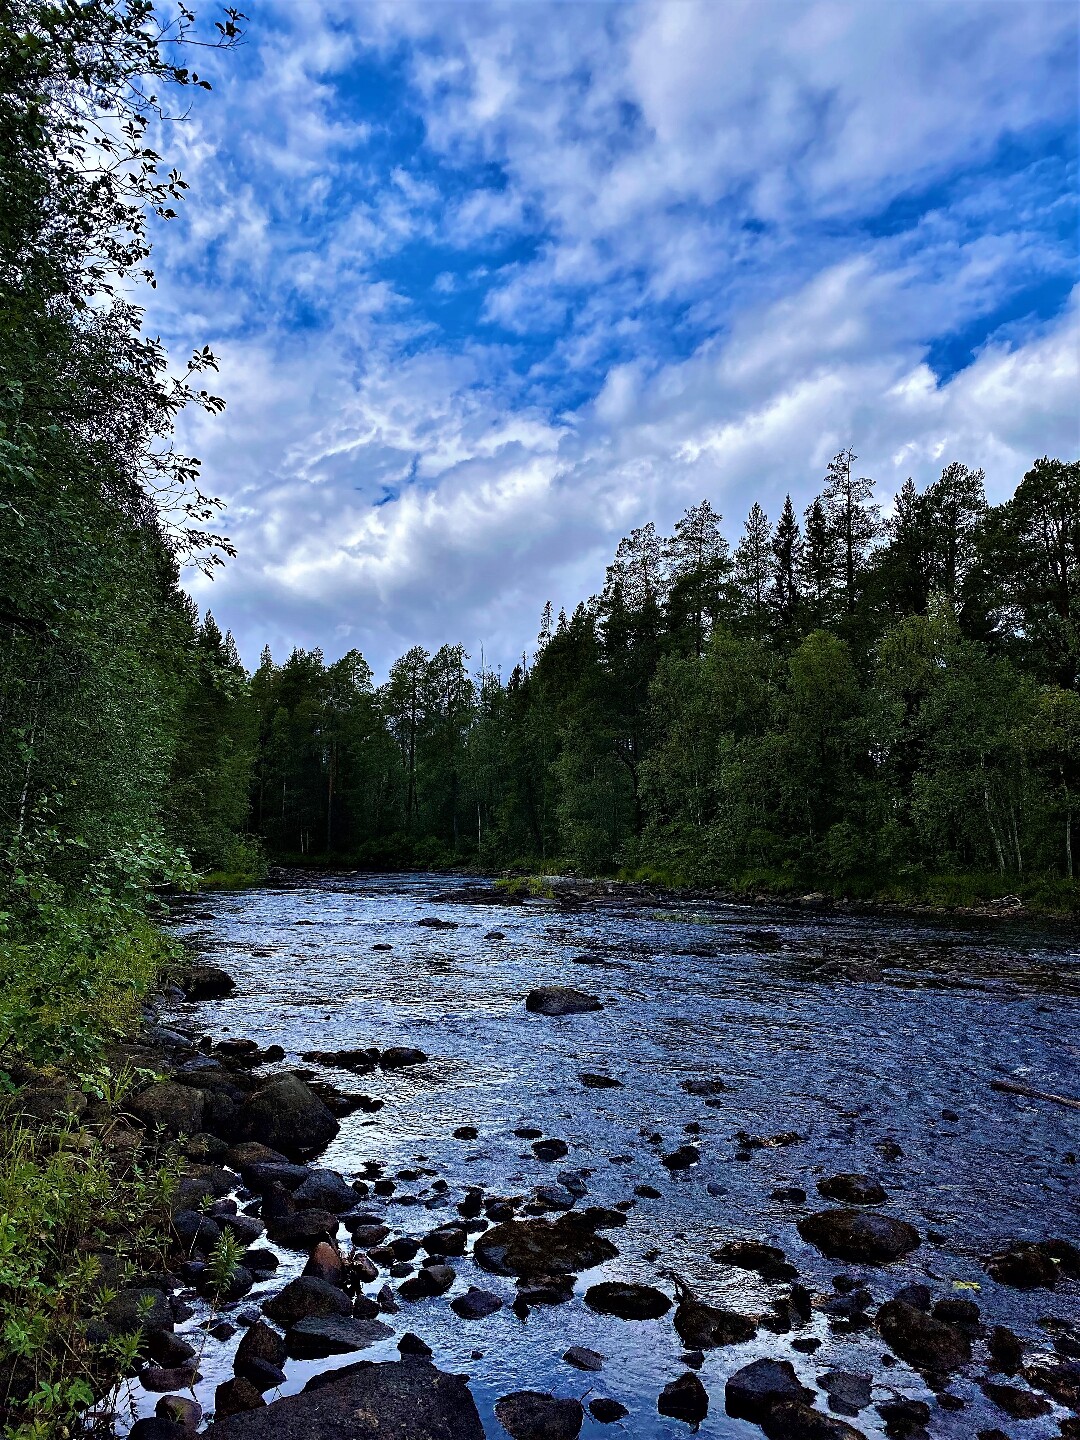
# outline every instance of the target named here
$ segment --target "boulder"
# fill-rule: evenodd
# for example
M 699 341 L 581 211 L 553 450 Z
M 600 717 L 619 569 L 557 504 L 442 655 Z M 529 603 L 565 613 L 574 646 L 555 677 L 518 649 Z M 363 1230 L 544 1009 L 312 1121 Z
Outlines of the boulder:
M 266 1402 L 257 1386 L 242 1378 L 234 1378 L 217 1386 L 215 1393 L 215 1432 L 222 1419 L 267 1407 Z
M 149 1087 L 132 1098 L 127 1108 L 150 1130 L 162 1129 L 167 1136 L 193 1135 L 202 1131 L 207 1098 L 202 1091 L 173 1081 L 166 1081 Z
M 799 1234 L 828 1257 L 852 1262 L 884 1264 L 894 1261 L 918 1247 L 920 1240 L 917 1230 L 910 1224 L 886 1215 L 845 1208 L 818 1212 L 806 1216 L 799 1221 L 797 1227 Z
M 756 1334 L 757 1326 L 755 1321 L 741 1313 L 709 1305 L 701 1301 L 684 1287 L 678 1286 L 679 1303 L 674 1318 L 674 1327 L 687 1348 L 705 1350 L 746 1342 Z
M 997 1283 L 1020 1289 L 1054 1288 L 1062 1274 L 1080 1279 L 1080 1249 L 1065 1240 L 1051 1240 L 1037 1243 L 1017 1243 L 1006 1250 L 990 1257 L 985 1264 L 987 1272 Z
M 796 1268 L 788 1262 L 783 1251 L 774 1246 L 755 1241 L 738 1241 L 727 1243 L 709 1256 L 714 1262 L 759 1273 L 764 1279 L 778 1281 L 792 1279 L 797 1275 Z
M 327 1169 L 312 1169 L 298 1186 L 292 1190 L 293 1202 L 300 1208 L 317 1208 L 329 1212 L 342 1213 L 356 1207 L 356 1193 L 337 1172 Z
M 378 1320 L 336 1315 L 312 1315 L 291 1326 L 286 1333 L 285 1344 L 290 1357 L 302 1359 L 316 1359 L 366 1349 L 393 1334 L 391 1328 Z
M 383 1070 L 408 1067 L 426 1062 L 428 1058 L 425 1052 L 414 1047 L 402 1046 L 392 1046 L 382 1052 L 379 1063 Z
M 536 1140 L 532 1146 L 533 1154 L 543 1162 L 548 1163 L 567 1157 L 569 1147 L 564 1140 L 554 1138 Z
M 143 1286 L 121 1289 L 105 1307 L 104 1318 L 114 1330 L 126 1333 L 141 1332 L 148 1335 L 157 1330 L 173 1330 L 173 1314 L 169 1300 L 164 1292 L 154 1287 Z
M 188 966 L 178 979 L 187 1001 L 199 1001 L 229 997 L 235 993 L 236 986 L 234 980 L 221 968 L 210 964 L 201 963 Z
M 320 1279 L 328 1283 L 339 1286 L 343 1285 L 345 1263 L 337 1247 L 327 1241 L 320 1241 L 315 1245 L 303 1270 L 303 1275 Z M 365 1276 L 366 1279 L 374 1279 L 377 1272 L 372 1264 L 371 1269 L 374 1273 Z M 356 1271 L 350 1264 L 350 1274 L 355 1277 Z
M 579 1074 L 579 1080 L 583 1087 L 597 1089 L 622 1088 L 623 1082 L 613 1077 L 599 1073 L 586 1071 Z
M 605 1424 L 614 1423 L 628 1415 L 628 1409 L 620 1403 L 610 1398 L 598 1397 L 589 1403 L 589 1413 L 598 1423 Z
M 267 1300 L 263 1307 L 269 1318 L 284 1326 L 291 1326 L 310 1316 L 349 1315 L 352 1307 L 348 1296 L 338 1287 L 314 1276 L 302 1276 L 286 1284 L 281 1292 Z
M 695 1145 L 686 1144 L 661 1157 L 665 1167 L 672 1171 L 676 1171 L 688 1169 L 700 1162 L 700 1151 Z
M 855 1173 L 842 1173 L 819 1181 L 817 1188 L 819 1193 L 825 1198 L 849 1205 L 876 1205 L 884 1203 L 888 1197 L 886 1192 L 876 1179 L 868 1175 Z
M 577 1399 L 560 1399 L 539 1391 L 521 1391 L 503 1397 L 495 1405 L 495 1416 L 513 1440 L 574 1440 L 580 1432 L 585 1412 Z
M 594 996 L 572 987 L 562 986 L 545 986 L 532 989 L 526 997 L 526 1009 L 531 1013 L 547 1016 L 561 1016 L 599 1011 L 603 1008 L 601 1001 Z
M 688 1370 L 681 1376 L 667 1384 L 658 1398 L 657 1405 L 658 1412 L 697 1426 L 707 1417 L 709 1406 L 708 1393 L 697 1375 Z
M 971 1358 L 971 1340 L 965 1332 L 899 1300 L 892 1300 L 881 1306 L 876 1319 L 877 1329 L 892 1350 L 915 1369 L 925 1374 L 943 1376 L 957 1369 Z
M 856 1415 L 870 1404 L 872 1395 L 872 1384 L 870 1375 L 834 1370 L 822 1375 L 818 1381 L 819 1387 L 829 1396 L 829 1408 L 842 1415 Z
M 451 1302 L 451 1308 L 461 1319 L 472 1320 L 483 1319 L 503 1308 L 503 1301 L 498 1295 L 472 1287 L 465 1294 L 457 1296 Z
M 249 1327 L 239 1342 L 234 1358 L 234 1368 L 236 1375 L 253 1383 L 262 1391 L 277 1383 L 270 1372 L 280 1372 L 286 1358 L 285 1342 L 279 1334 L 264 1322 L 259 1320 Z
M 602 1282 L 589 1288 L 584 1295 L 585 1304 L 596 1313 L 611 1315 L 628 1320 L 656 1319 L 668 1312 L 672 1303 L 668 1296 L 655 1287 L 625 1282 Z
M 313 1209 L 290 1214 L 267 1216 L 267 1232 L 274 1242 L 288 1248 L 303 1250 L 310 1250 L 318 1241 L 335 1239 L 338 1229 L 338 1216 L 330 1212 Z
M 568 1212 L 554 1221 L 543 1219 L 504 1222 L 493 1227 L 479 1236 L 474 1245 L 474 1257 L 481 1267 L 496 1274 L 528 1277 L 572 1273 L 592 1268 L 619 1255 L 616 1247 L 596 1232 L 598 1223 L 586 1212 Z
M 292 1160 L 318 1152 L 337 1135 L 339 1126 L 331 1112 L 303 1081 L 291 1074 L 284 1074 L 275 1078 L 246 1101 L 240 1112 L 240 1130 L 249 1137 L 279 1150 Z
M 768 1411 L 759 1423 L 768 1440 L 866 1440 L 864 1433 L 842 1420 L 822 1413 L 806 1402 L 796 1401 L 783 1401 Z
M 604 1358 L 600 1353 L 583 1346 L 576 1345 L 569 1348 L 562 1357 L 565 1362 L 580 1370 L 588 1372 L 598 1372 L 603 1369 Z
M 444 1374 L 419 1358 L 383 1363 L 362 1362 L 317 1376 L 302 1394 L 283 1398 L 264 1410 L 215 1422 L 215 1440 L 376 1440 L 484 1440 L 483 1427 L 464 1377 Z
M 784 1402 L 798 1401 L 810 1403 L 814 1394 L 799 1382 L 791 1362 L 760 1359 L 740 1368 L 728 1379 L 725 1390 L 725 1405 L 728 1414 L 733 1417 L 758 1422 L 775 1406 Z

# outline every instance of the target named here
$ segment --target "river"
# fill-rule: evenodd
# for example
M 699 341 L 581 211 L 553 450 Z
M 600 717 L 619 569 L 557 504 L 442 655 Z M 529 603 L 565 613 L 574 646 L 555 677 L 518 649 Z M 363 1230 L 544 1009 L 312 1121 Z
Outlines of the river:
M 671 1286 L 677 1275 L 706 1300 L 753 1314 L 766 1312 L 777 1287 L 708 1258 L 723 1242 L 753 1237 L 781 1247 L 813 1292 L 828 1295 L 839 1272 L 866 1280 L 877 1301 L 917 1279 L 939 1296 L 976 1297 L 988 1324 L 1009 1324 L 1043 1351 L 1052 1349 L 1042 1318 L 1078 1319 L 1077 1285 L 1024 1293 L 994 1284 L 979 1257 L 1008 1241 L 1077 1234 L 1079 1111 L 993 1092 L 990 1080 L 1010 1077 L 1046 1091 L 1080 1094 L 1080 957 L 1070 935 L 1011 922 L 954 923 L 674 902 L 659 910 L 615 897 L 573 908 L 543 901 L 496 906 L 436 899 L 468 888 L 443 876 L 294 876 L 260 889 L 198 897 L 177 912 L 176 929 L 237 980 L 231 999 L 173 1006 L 164 1018 L 195 1033 L 283 1045 L 291 1069 L 304 1051 L 410 1044 L 429 1055 L 424 1065 L 362 1077 L 309 1065 L 322 1078 L 385 1101 L 378 1113 L 353 1112 L 318 1162 L 352 1178 L 374 1159 L 391 1175 L 431 1170 L 375 1202 L 396 1234 L 421 1234 L 454 1215 L 465 1185 L 522 1196 L 568 1169 L 585 1171 L 590 1205 L 633 1201 L 625 1228 L 612 1233 L 620 1257 L 582 1278 L 571 1303 L 534 1309 L 524 1322 L 508 1308 L 475 1323 L 458 1319 L 446 1302 L 471 1283 L 513 1299 L 513 1281 L 485 1274 L 466 1256 L 451 1296 L 421 1301 L 388 1318 L 397 1334 L 362 1358 L 396 1359 L 396 1336 L 409 1329 L 430 1344 L 440 1369 L 466 1373 L 489 1436 L 504 1437 L 492 1405 L 505 1392 L 529 1388 L 585 1398 L 611 1395 L 630 1409 L 620 1428 L 586 1419 L 582 1435 L 684 1436 L 688 1427 L 656 1413 L 659 1390 L 686 1368 L 670 1318 L 635 1323 L 592 1314 L 579 1300 L 585 1286 L 607 1277 Z M 846 1331 L 818 1311 L 799 1335 L 823 1342 L 813 1355 L 791 1348 L 793 1336 L 762 1331 L 748 1344 L 707 1352 L 699 1374 L 711 1397 L 702 1436 L 761 1436 L 759 1428 L 724 1414 L 725 1377 L 759 1355 L 790 1359 L 808 1385 L 830 1368 L 871 1375 L 876 1404 L 895 1395 L 934 1397 L 906 1365 L 881 1366 L 883 1343 L 873 1330 Z M 845 1171 L 873 1174 L 888 1190 L 887 1213 L 914 1223 L 924 1241 L 907 1259 L 882 1269 L 827 1261 L 796 1232 L 798 1216 L 820 1205 L 818 1180 Z M 969 1440 L 984 1426 L 1035 1438 L 1059 1433 L 1053 1415 L 1015 1425 L 983 1396 L 973 1366 L 950 1385 L 963 1410 L 933 1407 L 931 1434 Z M 603 1001 L 598 1012 L 552 1018 L 526 1013 L 525 993 L 538 984 L 576 985 Z M 196 1396 L 210 1412 L 215 1385 L 229 1376 L 235 1340 L 206 1342 Z M 234 1308 L 249 1311 L 302 1267 L 304 1257 L 281 1249 L 282 1269 Z M 527 1127 L 566 1142 L 568 1157 L 546 1165 L 515 1132 Z M 603 1353 L 603 1371 L 584 1375 L 560 1358 L 575 1343 Z M 301 1389 L 311 1374 L 359 1357 L 289 1363 L 287 1393 Z M 700 1148 L 700 1164 L 670 1173 L 660 1156 L 689 1141 Z M 885 1435 L 873 1406 L 852 1420 L 868 1437 Z M 684 1084 L 718 1078 L 726 1088 L 707 1103 Z M 809 1192 L 806 1206 L 770 1198 L 791 1185 Z M 582 1071 L 618 1079 L 619 1088 L 586 1088 Z M 133 1387 L 138 1411 L 148 1414 L 154 1400 Z M 641 1183 L 661 1192 L 658 1200 L 634 1196 Z M 476 1139 L 453 1138 L 460 1126 L 476 1127 Z M 187 1333 L 206 1319 L 198 1303 Z M 457 928 L 419 925 L 435 917 Z

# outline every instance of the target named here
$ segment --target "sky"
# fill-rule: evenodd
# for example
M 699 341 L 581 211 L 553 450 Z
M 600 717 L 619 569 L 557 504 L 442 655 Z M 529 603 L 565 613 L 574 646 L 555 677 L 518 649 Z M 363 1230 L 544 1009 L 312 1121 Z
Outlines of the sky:
M 1080 269 L 1078 265 L 1078 8 L 1067 0 L 660 0 L 654 3 L 248 0 L 245 43 L 231 54 L 196 57 L 213 85 L 165 142 L 192 189 L 179 218 L 159 228 L 147 323 L 177 358 L 206 343 L 218 354 L 225 415 L 184 419 L 180 438 L 203 459 L 207 488 L 227 502 L 222 525 L 240 552 L 212 582 L 194 573 L 186 581 L 254 666 L 265 643 L 282 662 L 294 646 L 362 650 L 380 678 L 408 646 L 463 642 L 474 663 L 507 667 L 534 642 L 544 601 L 569 609 L 599 589 L 620 537 L 650 519 L 666 534 L 687 507 L 709 497 L 734 543 L 755 499 L 775 519 L 789 490 L 800 511 L 818 491 L 830 456 L 850 444 L 886 504 L 908 474 L 926 485 L 953 459 L 984 468 L 991 500 L 1005 499 L 1037 455 L 1080 455 Z

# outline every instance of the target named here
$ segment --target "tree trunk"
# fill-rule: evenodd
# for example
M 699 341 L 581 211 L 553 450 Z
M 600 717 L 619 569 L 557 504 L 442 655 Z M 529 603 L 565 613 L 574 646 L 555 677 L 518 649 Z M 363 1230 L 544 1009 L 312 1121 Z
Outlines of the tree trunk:
M 1067 804 L 1066 816 L 1065 844 L 1066 858 L 1066 869 L 1068 881 L 1072 881 L 1074 877 L 1074 872 L 1072 846 L 1072 813 L 1071 804 Z
M 993 821 L 988 782 L 984 780 L 983 792 L 984 804 L 988 825 L 992 837 L 1000 874 L 1005 875 L 1005 860 L 1001 841 Z

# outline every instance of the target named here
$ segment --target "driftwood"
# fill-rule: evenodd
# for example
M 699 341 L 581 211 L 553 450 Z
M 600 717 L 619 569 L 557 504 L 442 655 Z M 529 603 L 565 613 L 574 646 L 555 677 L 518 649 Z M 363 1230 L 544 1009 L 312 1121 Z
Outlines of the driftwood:
M 1054 1103 L 1071 1108 L 1080 1109 L 1080 1099 L 1054 1093 L 1041 1091 L 1017 1082 L 1005 1080 L 992 1080 L 989 1085 L 993 1090 L 1005 1093 Z

